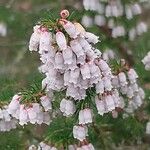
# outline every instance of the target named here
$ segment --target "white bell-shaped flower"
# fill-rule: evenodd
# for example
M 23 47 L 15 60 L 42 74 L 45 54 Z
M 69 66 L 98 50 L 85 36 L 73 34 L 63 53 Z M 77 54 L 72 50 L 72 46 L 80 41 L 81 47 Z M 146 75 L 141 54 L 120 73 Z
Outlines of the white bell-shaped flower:
M 126 84 L 125 86 L 121 86 L 120 88 L 120 92 L 123 94 L 127 94 L 128 88 L 128 86 Z
M 65 86 L 69 85 L 70 75 L 70 71 L 68 69 L 66 72 L 65 70 L 64 77 L 64 84 Z
M 98 66 L 94 65 L 96 64 L 92 62 L 87 63 L 89 64 L 89 66 L 91 77 L 92 78 L 98 77 L 101 78 L 101 72 Z
M 105 77 L 102 78 L 102 79 L 104 87 L 106 91 L 111 91 L 112 90 L 112 86 L 111 81 L 109 78 Z
M 61 112 L 65 112 L 66 106 L 66 99 L 62 99 L 62 100 L 60 104 L 60 108 Z
M 74 25 L 76 29 L 76 33 L 78 38 L 77 39 L 81 36 L 82 36 L 82 35 L 85 31 L 84 27 L 79 23 L 77 22 L 75 22 Z
M 22 125 L 27 124 L 28 120 L 29 122 L 28 114 L 27 110 L 26 110 L 24 105 L 20 105 L 19 118 L 19 124 Z
M 66 32 L 68 33 L 71 38 L 77 38 L 77 31 L 75 25 L 69 21 L 67 21 L 63 26 Z
M 139 87 L 137 83 L 136 82 L 130 85 L 131 89 L 132 87 L 133 92 L 138 92 L 139 91 Z
M 6 37 L 7 33 L 7 26 L 4 22 L 0 22 L 0 36 L 5 37 Z
M 64 34 L 62 32 L 58 31 L 56 34 L 56 41 L 60 49 L 61 50 L 65 50 L 67 47 L 67 43 L 66 38 Z
M 49 60 L 49 61 L 53 62 L 54 60 L 55 54 L 56 56 L 57 48 L 53 46 L 50 46 L 50 49 L 48 53 L 47 52 Z
M 46 52 L 50 50 L 51 43 L 52 39 L 52 36 L 50 32 L 44 31 L 42 33 L 41 31 L 40 39 L 39 52 L 41 54 L 43 54 L 46 50 Z
M 82 65 L 80 69 L 81 69 L 81 73 L 83 78 L 83 80 L 90 79 L 91 75 L 90 74 L 90 69 L 88 63 L 84 63 L 86 64 Z
M 80 98 L 79 97 L 79 95 L 78 88 L 75 88 L 73 84 L 71 84 L 67 87 L 66 96 L 70 96 L 76 99 Z
M 108 22 L 108 26 L 111 30 L 112 29 L 115 27 L 115 23 L 114 19 L 109 19 Z
M 64 78 L 63 74 L 62 74 L 58 72 L 56 76 L 56 80 L 55 85 L 56 90 L 58 91 L 65 88 L 64 83 Z
M 125 105 L 124 99 L 121 95 L 119 98 L 119 106 L 118 107 L 122 109 L 124 109 Z
M 43 123 L 44 117 L 43 111 L 41 111 L 37 113 L 37 121 L 36 119 L 37 123 L 37 124 L 41 125 Z
M 118 88 L 119 88 L 120 84 L 119 86 L 120 83 L 119 82 L 118 76 L 113 76 L 112 81 L 112 83 L 113 87 Z
M 95 44 L 99 42 L 99 37 L 95 35 L 94 34 L 89 32 L 85 32 L 84 35 L 88 42 L 91 43 Z
M 96 106 L 98 111 L 98 114 L 102 115 L 102 117 L 105 112 L 106 114 L 106 108 L 105 103 L 102 99 L 101 101 L 97 96 L 95 99 Z
M 34 30 L 35 28 L 34 33 L 33 32 L 30 38 L 29 45 L 29 50 L 32 51 L 37 51 L 38 49 L 39 44 L 40 40 L 40 35 L 41 37 L 40 32 L 40 28 L 39 30 L 40 26 L 36 25 L 34 28 Z
M 46 86 L 43 87 L 46 87 L 47 92 L 48 91 L 54 89 L 52 90 L 56 90 L 56 86 L 55 88 L 56 82 L 56 77 L 52 77 L 52 78 L 47 77 L 47 79 L 46 83 L 47 81 Z
M 60 104 L 60 110 L 63 112 L 64 116 L 69 116 L 74 114 L 75 110 L 75 106 L 73 102 L 74 101 L 72 101 L 68 99 L 62 99 L 61 103 Z
M 85 14 L 82 18 L 82 24 L 86 27 L 91 27 L 93 25 L 93 21 L 92 17 L 90 17 L 86 15 Z
M 58 69 L 64 69 L 64 63 L 63 54 L 61 52 L 57 52 L 55 56 L 55 68 Z
M 140 35 L 144 33 L 145 32 L 147 32 L 147 26 L 144 22 L 140 22 L 137 26 L 136 28 L 137 30 L 137 34 Z
M 137 29 L 134 28 L 130 29 L 128 35 L 130 40 L 133 41 L 136 37 L 136 30 Z
M 115 38 L 122 36 L 126 35 L 125 34 L 125 30 L 123 26 L 116 26 L 118 27 L 114 27 L 112 30 L 112 37 Z
M 68 70 L 71 69 L 69 70 L 73 70 L 77 68 L 78 68 L 77 65 L 77 59 L 75 54 L 73 53 L 72 59 L 72 63 L 70 64 L 68 64 L 67 68 L 68 66 Z
M 143 100 L 145 97 L 145 93 L 143 89 L 141 88 L 140 87 L 138 93 Z
M 37 113 L 35 111 L 33 106 L 32 106 L 27 109 L 29 120 L 31 124 L 35 124 L 37 120 Z
M 134 3 L 136 4 L 132 5 L 132 11 L 134 15 L 138 15 L 142 13 L 142 11 L 140 5 L 138 3 Z
M 70 72 L 70 78 L 69 82 L 75 84 L 77 84 L 79 78 L 80 72 L 80 68 L 76 68 L 78 69 L 72 70 Z
M 94 61 L 95 58 L 97 58 L 97 56 L 95 52 L 94 53 L 93 49 L 90 49 L 86 52 L 87 60 L 92 61 Z
M 113 118 L 117 118 L 118 116 L 118 112 L 114 110 L 112 112 L 112 116 Z
M 87 95 L 86 94 L 86 90 L 82 88 L 78 88 L 78 91 L 80 96 L 79 100 L 84 100 Z
M 3 109 L 3 119 L 7 122 L 11 121 L 11 118 L 7 110 L 5 109 Z
M 64 64 L 71 64 L 73 60 L 73 52 L 71 48 L 69 47 L 68 47 L 62 51 L 64 62 Z
M 118 17 L 120 14 L 119 10 L 116 5 L 112 5 L 111 8 L 112 12 L 112 16 Z
M 83 80 L 82 76 L 80 82 L 82 88 L 84 89 L 88 89 L 89 85 L 89 80 L 87 79 Z
M 18 108 L 19 110 L 20 105 L 19 100 L 20 102 L 21 96 L 17 95 L 16 95 L 14 96 L 13 96 L 12 100 L 8 106 L 8 113 L 13 115 L 16 111 Z
M 150 134 L 150 122 L 147 122 L 146 127 L 146 134 Z
M 85 38 L 81 37 L 79 38 L 78 39 L 78 40 L 80 44 L 84 50 L 84 52 L 86 52 L 90 50 L 91 50 L 92 47 L 91 46 Z
M 133 100 L 136 104 L 139 108 L 141 106 L 143 102 L 140 96 L 139 95 L 135 95 L 133 98 Z
M 80 110 L 79 115 L 79 124 L 85 124 L 92 123 L 92 114 L 91 109 L 87 108 L 86 109 Z
M 133 18 L 133 16 L 132 9 L 130 5 L 126 5 L 125 8 L 125 13 L 128 20 L 129 18 L 129 20 Z
M 0 109 L 0 119 L 3 119 L 3 112 L 1 108 Z
M 120 72 L 118 75 L 118 80 L 119 78 L 120 84 L 121 86 L 125 86 L 127 83 L 127 81 L 126 76 L 124 72 Z
M 85 55 L 77 57 L 77 64 L 79 64 L 84 65 L 85 64 L 86 56 L 87 55 Z
M 101 59 L 100 60 L 98 63 L 99 66 L 102 71 L 102 72 L 106 72 L 106 71 L 110 70 L 110 68 L 107 63 L 107 62 Z
M 112 96 L 111 95 L 107 95 L 105 98 L 106 108 L 109 110 L 107 111 L 111 111 L 115 109 L 115 104 Z
M 74 138 L 75 138 L 81 141 L 85 140 L 87 135 L 88 130 L 86 126 L 81 126 L 77 125 L 79 126 L 74 126 L 73 129 L 73 134 Z
M 102 80 L 100 81 L 96 84 L 96 92 L 97 94 L 101 94 L 104 93 L 104 85 Z
M 96 15 L 94 19 L 95 24 L 101 27 L 102 25 L 103 27 L 106 23 L 106 20 L 104 16 L 100 15 Z
M 138 77 L 138 76 L 134 69 L 131 68 L 127 73 L 128 77 L 128 78 L 131 84 L 136 82 L 136 80 Z
M 107 5 L 105 11 L 105 13 L 106 17 L 110 17 L 112 13 L 111 8 L 111 6 L 109 5 Z
M 52 109 L 52 106 L 50 98 L 47 96 L 43 96 L 39 99 L 42 101 L 40 101 L 46 112 L 47 111 Z
M 96 56 L 100 58 L 102 54 L 100 50 L 96 49 L 94 49 L 94 54 L 95 52 Z
M 73 51 L 77 56 L 77 57 L 82 56 L 84 55 L 84 51 L 78 41 L 79 40 L 72 40 L 70 43 L 70 45 Z
M 134 92 L 132 88 L 130 87 L 128 87 L 127 93 L 127 97 L 130 98 L 132 98 L 134 96 Z
M 46 125 L 50 125 L 51 121 L 52 121 L 50 116 L 49 112 L 43 112 L 43 123 L 48 124 Z

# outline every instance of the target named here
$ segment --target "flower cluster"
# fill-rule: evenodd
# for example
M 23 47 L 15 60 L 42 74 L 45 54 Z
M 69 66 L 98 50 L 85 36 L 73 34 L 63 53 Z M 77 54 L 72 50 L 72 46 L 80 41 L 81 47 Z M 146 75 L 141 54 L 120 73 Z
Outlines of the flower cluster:
M 98 37 L 91 33 L 85 31 L 81 25 L 77 23 L 74 24 L 69 21 L 65 20 L 60 20 L 64 22 L 63 23 L 63 27 L 67 33 L 60 32 L 62 31 L 57 31 L 55 35 L 54 35 L 45 28 L 40 27 L 32 34 L 29 47 L 31 51 L 39 49 L 39 51 L 43 65 L 39 68 L 41 72 L 45 74 L 46 78 L 43 81 L 43 88 L 46 87 L 46 91 L 59 91 L 63 90 L 66 92 L 66 96 L 72 98 L 76 100 L 80 100 L 85 99 L 86 95 L 86 90 L 94 86 L 96 87 L 97 95 L 98 93 L 102 94 L 107 91 L 112 91 L 111 78 L 112 76 L 110 67 L 108 65 L 101 57 L 101 52 L 93 47 L 92 48 L 92 43 L 94 44 L 98 42 Z M 69 34 L 67 35 L 70 36 L 70 41 L 67 41 L 65 34 Z M 39 34 L 35 39 L 34 34 Z M 37 42 L 34 41 L 39 37 Z
M 15 129 L 17 127 L 17 123 L 16 119 L 12 118 L 11 115 L 10 116 L 7 110 L 7 106 L 5 106 L 1 109 L 0 107 L 0 131 L 4 132 L 9 131 L 12 129 Z
M 145 66 L 146 71 L 147 70 L 150 70 L 150 53 L 149 51 L 142 61 Z
M 42 64 L 39 68 L 41 73 L 45 74 L 46 78 L 43 79 L 42 84 L 43 89 L 47 92 L 52 93 L 59 91 L 63 91 L 65 93 L 65 97 L 61 100 L 60 105 L 60 109 L 64 116 L 70 116 L 76 112 L 77 108 L 79 113 L 78 121 L 79 119 L 78 125 L 73 126 L 73 131 L 74 137 L 83 142 L 86 139 L 87 133 L 86 125 L 93 122 L 93 117 L 92 109 L 86 104 L 91 103 L 86 101 L 88 92 L 92 92 L 92 88 L 96 89 L 94 97 L 95 101 L 95 104 L 100 115 L 102 115 L 105 113 L 112 112 L 116 107 L 120 107 L 120 100 L 118 92 L 113 87 L 111 81 L 113 76 L 110 68 L 106 61 L 102 58 L 100 50 L 94 48 L 93 45 L 99 41 L 99 37 L 90 32 L 86 32 L 84 28 L 78 23 L 73 23 L 67 20 L 68 13 L 65 9 L 61 14 L 61 18 L 56 22 L 60 25 L 53 28 L 55 29 L 52 33 L 46 25 L 37 25 L 34 27 L 34 31 L 30 39 L 29 50 L 32 51 L 38 51 Z M 75 103 L 83 103 L 82 108 L 78 108 Z M 82 147 L 90 147 L 92 146 L 84 143 Z
M 123 25 L 120 20 L 121 16 L 123 21 L 124 20 L 124 16 L 126 16 L 126 20 L 129 22 L 137 16 L 141 14 L 142 12 L 141 6 L 136 2 L 135 3 L 131 2 L 126 2 L 126 4 L 121 1 L 122 0 L 117 0 L 113 1 L 109 0 L 105 1 L 101 0 L 93 0 L 92 2 L 89 0 L 83 0 L 83 5 L 85 9 L 85 10 L 89 10 L 97 12 L 97 13 L 94 18 L 86 15 L 84 16 L 83 17 L 82 22 L 86 27 L 90 27 L 94 24 L 98 26 L 107 26 L 112 30 L 111 33 L 112 37 L 115 38 L 122 36 L 128 35 L 130 41 L 135 39 L 137 35 L 141 35 L 143 33 L 147 31 L 147 25 L 143 22 L 137 22 L 130 27 L 130 28 L 124 24 Z
M 106 16 L 107 17 L 119 17 L 125 15 L 128 20 L 129 18 L 129 20 L 133 18 L 133 16 L 135 16 L 141 14 L 142 12 L 141 8 L 139 4 L 135 2 L 136 3 L 127 3 L 125 4 L 125 8 L 124 10 L 123 3 L 122 4 L 121 0 L 117 0 L 113 1 L 109 0 L 105 1 L 101 0 L 93 0 L 92 2 L 89 0 L 83 0 L 83 3 L 85 10 L 90 10 L 98 12 L 100 14 L 102 14 Z
M 115 90 L 111 93 L 108 93 L 110 92 L 104 94 L 101 96 L 97 96 L 95 99 L 96 106 L 99 114 L 102 115 L 105 113 L 112 112 L 112 114 L 115 110 L 115 108 L 122 108 L 121 102 L 119 94 L 117 90 Z
M 123 106 L 124 105 L 126 105 L 124 109 L 125 109 L 125 112 L 129 113 L 133 113 L 134 109 L 135 110 L 142 105 L 144 97 L 145 97 L 145 94 L 142 88 L 138 86 L 137 80 L 138 76 L 134 69 L 131 68 L 127 70 L 123 70 L 118 73 L 118 75 L 114 76 L 113 81 L 112 79 L 113 86 L 114 86 L 120 91 L 124 98 L 124 101 L 126 96 L 126 98 L 128 102 L 129 103 L 124 102 Z
M 50 118 L 49 109 L 50 111 L 52 107 L 51 104 L 51 99 L 47 96 L 41 96 L 40 99 L 40 103 L 23 103 L 21 102 L 22 98 L 20 95 L 15 95 L 12 99 L 12 100 L 8 106 L 8 108 L 7 110 L 10 115 L 15 118 L 19 120 L 19 124 L 23 126 L 24 125 L 26 125 L 29 121 L 32 124 L 36 124 L 34 123 L 40 124 L 45 123 L 45 124 L 49 125 L 51 121 L 51 116 Z

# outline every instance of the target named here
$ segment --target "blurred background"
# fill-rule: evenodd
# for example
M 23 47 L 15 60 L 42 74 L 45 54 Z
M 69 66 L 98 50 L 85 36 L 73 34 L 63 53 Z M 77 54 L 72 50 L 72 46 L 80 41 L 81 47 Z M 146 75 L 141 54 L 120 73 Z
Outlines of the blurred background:
M 31 54 L 28 49 L 28 43 L 33 30 L 33 26 L 37 23 L 47 10 L 55 11 L 57 13 L 63 8 L 69 8 L 70 10 L 74 10 L 82 13 L 82 0 L 0 0 L 0 95 L 1 101 L 6 101 L 11 97 L 17 92 L 24 88 L 29 86 L 33 83 L 42 78 L 41 74 L 38 71 L 39 62 L 39 58 L 37 54 Z M 133 48 L 132 50 L 134 55 L 134 49 L 136 49 L 135 59 L 139 63 L 135 63 L 134 67 L 135 67 L 140 77 L 140 79 L 147 91 L 148 100 L 150 95 L 148 91 L 149 91 L 150 87 L 150 72 L 144 70 L 144 65 L 140 62 L 150 49 L 150 29 L 141 37 L 136 39 L 133 43 Z M 29 138 L 30 136 L 27 131 L 24 136 L 24 138 L 20 135 L 25 134 L 20 131 L 12 131 L 8 133 L 0 133 L 0 150 L 21 150 L 23 146 L 25 137 Z M 150 1 L 143 6 L 144 11 L 142 15 L 142 19 L 150 26 L 150 16 L 149 18 L 150 10 Z M 82 16 L 79 15 L 74 17 L 80 20 Z M 140 150 L 142 147 L 135 147 Z M 132 148 L 134 149 L 134 145 Z

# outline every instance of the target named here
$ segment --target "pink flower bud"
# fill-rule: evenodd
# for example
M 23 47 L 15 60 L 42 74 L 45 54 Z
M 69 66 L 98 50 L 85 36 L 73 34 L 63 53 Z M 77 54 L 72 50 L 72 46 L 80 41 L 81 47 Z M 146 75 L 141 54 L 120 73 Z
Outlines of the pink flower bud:
M 69 15 L 69 11 L 65 9 L 66 10 L 62 10 L 60 13 L 60 16 L 64 19 L 66 19 Z

